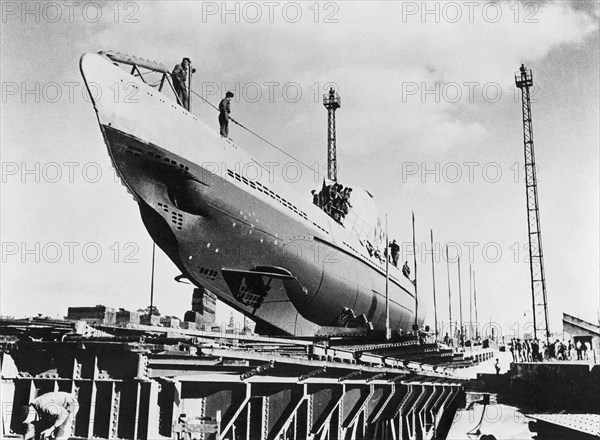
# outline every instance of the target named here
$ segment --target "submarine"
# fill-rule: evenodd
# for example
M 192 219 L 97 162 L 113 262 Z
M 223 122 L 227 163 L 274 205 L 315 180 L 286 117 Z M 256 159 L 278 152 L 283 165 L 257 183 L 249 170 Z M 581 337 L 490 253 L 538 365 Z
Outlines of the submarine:
M 313 195 L 303 192 L 230 139 L 221 136 L 213 121 L 207 123 L 178 103 L 175 93 L 168 95 L 162 88 L 173 87 L 168 69 L 162 64 L 114 52 L 82 54 L 80 67 L 108 153 L 119 177 L 138 205 L 143 224 L 154 241 L 192 284 L 206 288 L 222 301 L 256 322 L 256 333 L 313 336 L 323 327 L 367 327 L 376 331 L 386 329 L 386 288 L 389 296 L 389 322 L 392 331 L 409 331 L 415 323 L 415 285 L 397 266 L 385 262 L 386 234 L 372 194 L 365 189 L 353 185 L 348 211 L 342 220 L 314 202 Z M 127 86 L 133 99 L 111 99 L 97 92 L 115 89 L 115 85 Z M 163 75 L 159 86 L 148 84 L 141 73 L 142 68 Z M 426 312 L 420 308 L 417 325 L 422 325 Z

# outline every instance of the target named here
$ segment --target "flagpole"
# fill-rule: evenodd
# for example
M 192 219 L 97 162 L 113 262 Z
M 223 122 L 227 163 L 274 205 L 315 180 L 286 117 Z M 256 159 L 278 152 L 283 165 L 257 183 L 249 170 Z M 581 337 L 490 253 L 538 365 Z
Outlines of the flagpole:
M 448 251 L 448 247 L 447 244 L 445 248 L 447 267 L 448 288 L 449 302 L 449 328 L 450 338 L 452 338 L 452 318 L 451 297 L 451 287 L 450 283 L 449 264 Z
M 459 317 L 460 321 L 459 340 L 462 346 L 464 346 L 463 327 L 462 303 L 462 294 L 461 279 L 460 260 L 460 256 L 458 256 L 458 273 L 459 295 Z
M 472 267 L 470 263 L 469 268 L 470 275 L 469 296 L 469 307 L 470 335 L 470 339 L 473 340 L 473 329 L 472 308 L 472 286 L 473 280 Z
M 473 271 L 473 289 L 474 295 L 475 315 L 475 321 L 476 339 L 477 339 L 479 335 L 478 322 L 477 303 L 476 290 L 476 286 L 475 271 Z
M 430 229 L 431 239 L 431 246 L 432 252 L 431 250 L 432 262 L 432 268 L 433 290 L 433 298 L 434 308 L 435 330 L 435 340 L 438 341 L 438 329 L 437 306 L 436 302 L 435 279 L 435 272 L 434 255 L 433 238 L 433 234 L 432 229 Z
M 152 263 L 151 276 L 150 297 L 150 325 L 152 321 L 151 315 L 152 316 L 153 314 L 153 305 L 154 289 L 154 285 L 155 263 L 155 248 L 156 244 L 153 240 L 152 253 Z
M 391 337 L 390 325 L 389 302 L 389 259 L 390 255 L 389 248 L 388 225 L 388 216 L 386 212 L 386 219 L 385 246 L 386 246 L 384 254 L 386 258 L 386 283 L 385 287 L 386 309 L 386 340 L 389 340 Z
M 192 86 L 192 74 L 195 73 L 190 60 L 190 62 L 188 68 L 188 86 L 187 101 L 185 104 L 188 111 L 191 112 Z
M 414 275 L 415 299 L 415 324 L 417 327 L 418 332 L 418 305 L 417 282 L 417 263 L 416 254 L 415 231 L 415 221 L 414 210 L 412 213 L 412 219 L 413 241 L 413 253 Z

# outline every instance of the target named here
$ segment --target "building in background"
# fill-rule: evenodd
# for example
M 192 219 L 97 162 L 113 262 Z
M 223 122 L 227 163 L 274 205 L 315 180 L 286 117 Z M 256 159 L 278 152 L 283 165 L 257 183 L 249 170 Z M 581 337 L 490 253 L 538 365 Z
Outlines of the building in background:
M 588 353 L 589 359 L 594 361 L 594 363 L 600 363 L 600 325 L 591 323 L 565 313 L 563 313 L 563 336 L 565 340 L 571 339 L 575 345 L 579 341 L 582 343 L 589 343 L 592 348 L 592 353 Z

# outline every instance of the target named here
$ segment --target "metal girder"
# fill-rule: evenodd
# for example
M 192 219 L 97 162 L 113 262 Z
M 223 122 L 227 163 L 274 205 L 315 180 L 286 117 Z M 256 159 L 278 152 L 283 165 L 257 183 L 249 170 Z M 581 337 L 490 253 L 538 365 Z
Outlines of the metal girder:
M 392 378 L 388 379 L 388 382 L 393 383 L 395 383 L 403 380 L 406 379 L 407 374 L 402 374 L 394 376 Z
M 275 361 L 270 361 L 269 363 L 263 364 L 240 375 L 240 379 L 243 381 L 251 377 L 264 372 L 271 369 L 275 367 Z
M 422 388 L 427 391 L 427 387 L 432 387 L 428 391 L 428 395 L 420 408 L 417 408 L 416 413 L 419 423 L 420 429 L 423 434 L 427 432 L 427 415 L 428 409 L 431 405 L 435 399 L 436 391 L 435 386 L 427 385 Z
M 396 391 L 392 398 L 379 418 L 387 420 L 393 420 L 397 418 L 398 408 L 408 392 L 408 388 L 406 385 L 396 383 Z
M 342 388 L 341 393 L 333 396 L 328 408 L 320 415 L 320 421 L 314 426 L 310 430 L 312 434 L 318 434 L 326 425 L 329 420 L 330 422 L 331 416 L 338 406 L 343 397 L 345 389 L 345 385 L 340 385 L 336 386 Z M 313 397 L 314 399 L 314 392 Z
M 91 438 L 94 434 L 93 427 L 94 429 L 95 409 L 96 407 L 93 403 L 90 408 L 89 421 L 88 423 L 86 436 L 88 436 L 88 434 Z M 95 402 L 96 400 L 97 388 L 97 384 L 94 382 L 92 382 L 91 395 L 91 402 Z
M 402 400 L 398 406 L 394 414 L 394 418 L 397 415 L 404 416 L 406 411 L 407 403 L 411 401 L 415 396 L 415 390 L 413 385 L 409 384 L 407 386 L 407 392 Z
M 2 396 L 2 407 L 9 409 L 8 408 L 8 404 L 12 405 L 14 401 L 15 390 L 16 386 L 14 381 L 5 380 L 2 376 L 1 389 L 0 395 Z M 0 432 L 1 438 L 7 438 L 7 434 L 8 434 L 13 423 L 13 411 L 7 411 L 4 415 L 4 420 L 1 424 L 2 428 Z
M 260 424 L 260 440 L 264 440 L 266 438 L 268 431 L 269 402 L 268 396 L 261 396 L 252 400 L 250 404 L 251 412 L 250 419 L 256 419 L 256 415 L 252 415 L 252 407 L 257 406 L 260 402 L 260 412 L 259 416 Z M 253 434 L 253 432 L 249 431 L 249 434 Z
M 420 389 L 416 398 L 405 415 L 404 416 L 404 421 L 406 425 L 407 431 L 410 438 L 414 438 L 421 432 L 418 428 L 417 423 L 417 415 L 416 406 L 420 404 L 423 400 L 426 393 L 426 387 L 422 385 L 411 385 L 414 387 L 419 387 Z
M 459 388 L 457 387 L 451 387 L 450 392 L 448 396 L 444 402 L 443 407 L 444 408 L 450 403 L 451 403 L 458 394 L 459 392 Z
M 444 384 L 441 384 L 434 387 L 440 391 L 438 395 L 433 402 L 430 409 L 430 413 L 432 418 L 432 424 L 433 430 L 432 437 L 435 438 L 437 431 L 437 425 L 443 411 L 444 403 L 451 392 L 451 387 Z
M 534 426 L 542 430 L 536 430 L 539 438 L 543 432 L 551 432 L 558 427 L 563 429 L 565 433 L 569 430 L 576 439 L 587 435 L 590 438 L 597 438 L 600 433 L 600 415 L 594 414 L 527 414 L 527 417 L 533 418 L 536 422 Z
M 169 424 L 171 427 L 174 426 L 174 422 L 179 419 L 180 415 L 181 394 L 182 388 L 181 382 L 175 380 L 172 381 L 173 389 L 173 397 L 172 410 L 171 419 Z
M 137 374 L 136 379 L 144 380 L 148 380 L 148 358 L 146 354 L 142 353 L 138 353 L 138 357 Z
M 445 385 L 441 385 L 441 392 L 432 406 L 431 410 L 435 417 L 437 417 L 437 414 L 442 407 L 445 400 L 450 392 L 450 387 Z
M 138 429 L 139 431 L 139 424 L 137 418 L 141 411 L 141 406 L 143 403 L 141 400 L 141 395 L 142 387 L 141 382 L 137 382 L 136 385 L 135 407 L 135 411 L 134 414 L 136 415 L 136 419 L 134 422 L 133 433 L 133 437 L 137 439 L 139 436 Z
M 396 393 L 396 384 L 391 384 L 393 385 L 389 385 L 390 389 L 389 393 L 387 397 L 376 412 L 375 413 L 375 414 L 370 417 L 370 419 L 369 423 L 376 423 L 385 410 L 392 399 Z
M 423 409 L 424 417 L 423 425 L 425 429 L 428 421 L 434 425 L 435 419 L 433 412 L 434 404 L 438 401 L 439 395 L 443 392 L 443 388 L 438 385 L 432 385 L 433 389 L 431 394 L 429 398 L 426 402 Z M 426 431 L 426 429 L 423 430 Z
M 297 366 L 324 367 L 328 367 L 333 369 L 360 370 L 366 373 L 376 373 L 385 372 L 391 374 L 398 374 L 403 372 L 417 374 L 424 376 L 439 378 L 447 378 L 447 374 L 437 373 L 430 371 L 424 371 L 421 364 L 412 362 L 408 362 L 409 366 L 414 371 L 409 371 L 398 368 L 386 367 L 372 367 L 368 365 L 361 365 L 328 361 L 308 359 L 299 357 L 292 357 L 274 353 L 263 353 L 211 347 L 204 347 L 200 349 L 202 354 L 225 358 L 261 361 L 273 361 L 279 364 L 289 364 Z
M 432 411 L 435 411 L 434 416 L 434 427 L 437 427 L 437 421 L 441 419 L 441 416 L 446 407 L 448 403 L 452 401 L 460 389 L 459 387 L 453 386 L 448 386 L 444 385 L 443 387 L 444 389 L 440 396 L 436 401 L 433 406 Z
M 357 370 L 359 371 L 354 371 L 350 373 L 345 375 L 338 378 L 338 382 L 342 382 L 349 379 L 353 377 L 359 376 L 359 375 L 363 374 L 363 371 L 361 370 Z
M 367 403 L 372 397 L 375 391 L 373 385 L 369 385 L 369 393 L 363 398 L 359 399 L 356 404 L 355 410 L 350 410 L 354 412 L 351 418 L 347 421 L 342 423 L 342 428 L 348 428 L 353 425 L 358 418 L 361 413 L 364 409 Z
M 376 374 L 370 377 L 365 381 L 368 383 L 369 383 L 373 381 L 378 379 L 383 378 L 385 377 L 387 373 L 385 372 L 381 372 L 383 373 Z
M 410 425 L 405 417 L 409 413 L 411 408 L 408 404 L 412 401 L 415 396 L 415 392 L 414 385 L 408 383 L 407 388 L 408 386 L 407 392 L 394 413 L 394 417 L 398 417 L 399 425 L 399 436 L 403 439 L 405 430 L 410 437 Z
M 326 372 L 328 368 L 324 367 L 322 368 L 316 369 L 298 377 L 298 382 L 300 382 L 315 376 Z
M 281 435 L 286 431 L 294 417 L 295 417 L 298 410 L 307 397 L 308 395 L 307 390 L 307 386 L 303 384 L 303 391 L 301 396 L 293 403 L 293 407 L 283 422 L 281 428 L 276 432 L 271 433 L 268 437 L 268 439 L 275 439 L 280 438 Z
M 409 413 L 411 417 L 413 431 L 413 435 L 419 435 L 419 433 L 422 433 L 419 416 L 419 413 L 426 399 L 428 393 L 427 386 L 420 385 L 420 392 L 416 400 L 413 404 Z
M 222 427 L 220 435 L 221 437 L 225 437 L 225 436 L 234 424 L 240 414 L 244 409 L 252 397 L 251 392 L 251 384 L 246 383 L 246 394 L 244 398 L 237 407 L 232 415 L 230 420 L 226 423 L 224 427 Z

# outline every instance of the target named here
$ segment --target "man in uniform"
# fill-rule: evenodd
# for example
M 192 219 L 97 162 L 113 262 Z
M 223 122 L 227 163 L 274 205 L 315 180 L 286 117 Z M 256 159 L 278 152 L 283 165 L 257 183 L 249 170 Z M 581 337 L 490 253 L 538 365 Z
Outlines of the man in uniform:
M 75 419 L 78 409 L 78 404 L 76 399 L 71 393 L 61 392 L 49 392 L 38 397 L 27 406 L 23 407 L 23 414 L 24 418 L 23 422 L 26 426 L 25 440 L 34 439 L 66 439 L 71 435 L 72 425 Z
M 230 111 L 230 104 L 231 98 L 235 96 L 230 90 L 226 94 L 224 99 L 222 99 L 219 105 L 219 114 L 220 132 L 221 136 L 227 138 L 228 136 L 228 125 L 230 117 L 229 115 Z
M 394 266 L 398 267 L 399 253 L 400 248 L 395 239 L 394 239 L 390 245 L 389 245 L 391 253 L 392 261 L 392 262 Z
M 186 83 L 188 75 L 191 62 L 189 58 L 185 57 L 181 63 L 176 65 L 172 73 L 173 85 L 175 89 L 176 94 L 179 100 L 180 105 L 189 110 L 189 95 L 187 85 Z M 192 73 L 196 70 L 194 69 Z

